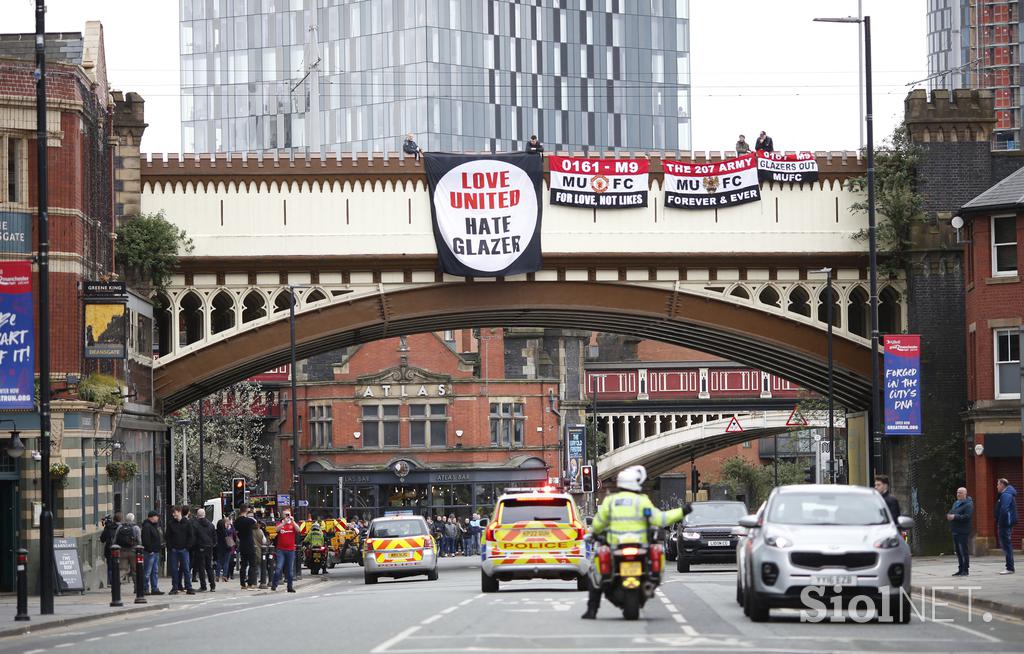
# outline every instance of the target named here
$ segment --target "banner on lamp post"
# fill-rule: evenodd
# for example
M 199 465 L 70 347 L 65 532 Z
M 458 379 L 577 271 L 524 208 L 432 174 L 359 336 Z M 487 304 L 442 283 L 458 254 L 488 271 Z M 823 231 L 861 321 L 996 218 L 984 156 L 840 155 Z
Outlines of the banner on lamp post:
M 586 429 L 585 425 L 576 424 L 567 426 L 566 431 L 567 446 L 566 475 L 570 492 L 582 492 L 581 470 L 586 461 Z
M 0 410 L 33 409 L 35 405 L 34 314 L 31 261 L 2 261 L 0 265 Z
M 885 335 L 884 340 L 884 431 L 886 435 L 918 435 L 922 434 L 921 419 L 920 343 L 920 335 Z

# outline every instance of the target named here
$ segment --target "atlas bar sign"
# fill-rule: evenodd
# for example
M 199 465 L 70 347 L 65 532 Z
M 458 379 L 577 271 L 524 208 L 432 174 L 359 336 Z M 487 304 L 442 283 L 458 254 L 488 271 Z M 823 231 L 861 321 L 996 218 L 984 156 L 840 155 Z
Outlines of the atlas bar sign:
M 409 385 L 403 384 L 389 384 L 367 385 L 361 392 L 357 392 L 358 396 L 364 398 L 396 398 L 419 397 L 448 397 L 450 390 L 448 384 L 423 384 L 419 385 L 413 384 Z

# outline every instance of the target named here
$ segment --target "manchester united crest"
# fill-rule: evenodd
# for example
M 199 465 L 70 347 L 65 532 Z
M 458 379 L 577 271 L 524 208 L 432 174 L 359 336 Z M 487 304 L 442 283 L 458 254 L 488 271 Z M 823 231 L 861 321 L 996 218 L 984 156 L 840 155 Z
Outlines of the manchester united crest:
M 705 189 L 708 193 L 715 193 L 719 187 L 720 181 L 719 176 L 707 176 L 703 178 L 703 185 Z

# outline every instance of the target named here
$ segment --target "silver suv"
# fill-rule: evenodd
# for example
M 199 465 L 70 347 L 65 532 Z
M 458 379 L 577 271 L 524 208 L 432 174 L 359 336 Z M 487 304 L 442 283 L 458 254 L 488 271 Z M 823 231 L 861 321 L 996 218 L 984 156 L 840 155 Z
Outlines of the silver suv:
M 900 517 L 897 525 L 881 496 L 873 489 L 855 486 L 825 485 L 781 486 L 772 492 L 763 511 L 740 519 L 740 525 L 751 530 L 744 570 L 740 571 L 744 593 L 744 609 L 753 622 L 767 621 L 771 607 L 806 609 L 811 620 L 821 620 L 825 610 L 836 607 L 864 612 L 872 604 L 880 617 L 905 623 L 910 621 L 911 551 L 900 530 L 913 528 L 913 519 Z

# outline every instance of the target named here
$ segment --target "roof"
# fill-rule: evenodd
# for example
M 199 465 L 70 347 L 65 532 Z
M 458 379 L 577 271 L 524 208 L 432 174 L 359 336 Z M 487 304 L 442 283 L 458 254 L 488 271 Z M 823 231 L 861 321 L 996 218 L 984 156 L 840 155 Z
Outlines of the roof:
M 868 494 L 876 492 L 873 488 L 864 486 L 845 485 L 837 484 L 792 484 L 794 485 L 780 486 L 775 491 L 779 493 L 826 493 L 830 494 L 841 493 L 851 493 Z
M 1024 167 L 1003 179 L 961 207 L 961 213 L 979 213 L 997 210 L 1024 208 Z
M 85 45 L 82 32 L 57 32 L 55 33 L 46 33 L 45 44 L 45 53 L 47 61 L 56 61 L 82 65 Z M 0 34 L 0 57 L 34 61 L 35 55 L 35 33 L 11 33 L 9 34 Z

